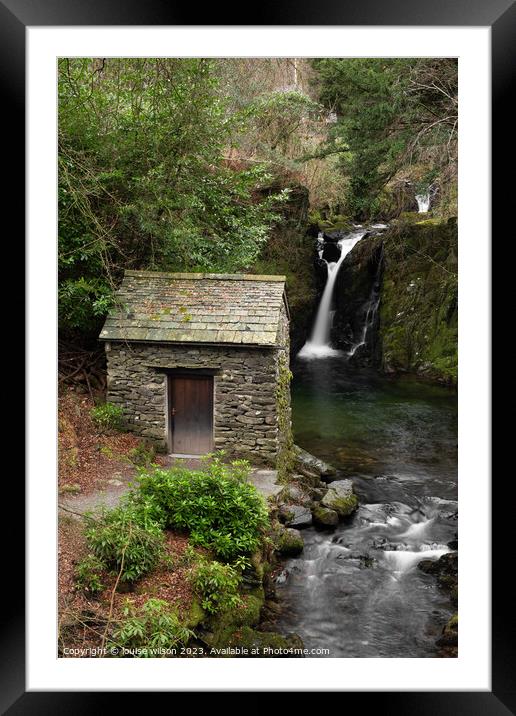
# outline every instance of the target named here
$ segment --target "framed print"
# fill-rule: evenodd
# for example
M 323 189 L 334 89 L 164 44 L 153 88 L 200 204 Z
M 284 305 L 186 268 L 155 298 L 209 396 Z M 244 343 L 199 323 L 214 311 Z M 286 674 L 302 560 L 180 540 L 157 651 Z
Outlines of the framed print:
M 264 8 L 259 23 L 236 24 L 207 10 L 207 25 L 192 25 L 187 9 L 160 5 L 4 2 L 0 5 L 4 88 L 10 137 L 22 146 L 26 118 L 28 369 L 27 375 L 26 602 L 4 625 L 3 648 L 10 658 L 2 690 L 6 714 L 90 708 L 111 691 L 347 691 L 409 713 L 510 713 L 514 708 L 514 657 L 503 565 L 495 571 L 491 589 L 491 555 L 504 552 L 490 504 L 502 489 L 491 489 L 490 397 L 491 214 L 509 188 L 494 184 L 491 209 L 491 168 L 501 165 L 500 147 L 490 156 L 490 139 L 512 136 L 505 104 L 513 73 L 514 3 L 363 4 L 359 7 Z M 9 185 L 9 205 L 21 216 L 22 177 Z M 13 549 L 12 575 L 24 560 Z M 17 157 L 12 176 L 22 174 Z

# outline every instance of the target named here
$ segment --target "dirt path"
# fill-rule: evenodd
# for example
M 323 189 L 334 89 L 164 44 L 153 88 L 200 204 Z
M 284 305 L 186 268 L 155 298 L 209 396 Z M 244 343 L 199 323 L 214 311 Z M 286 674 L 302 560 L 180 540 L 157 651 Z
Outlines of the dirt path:
M 117 506 L 122 496 L 128 492 L 131 484 L 137 477 L 137 469 L 127 470 L 116 472 L 106 482 L 106 487 L 86 494 L 68 495 L 60 495 L 58 504 L 64 513 L 81 515 L 89 511 L 95 511 L 101 507 L 112 508 Z M 284 488 L 276 483 L 277 471 L 257 468 L 253 468 L 249 480 L 266 499 L 275 496 Z M 182 460 L 168 458 L 165 467 L 171 466 L 178 463 L 189 469 L 196 469 L 202 466 L 201 460 L 193 458 Z

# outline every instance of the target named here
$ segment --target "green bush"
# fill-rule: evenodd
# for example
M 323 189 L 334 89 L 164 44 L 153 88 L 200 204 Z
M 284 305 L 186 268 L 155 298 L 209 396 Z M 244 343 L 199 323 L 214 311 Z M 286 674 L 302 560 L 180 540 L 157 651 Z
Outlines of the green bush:
M 219 458 L 215 458 L 202 470 L 192 470 L 176 467 L 168 470 L 158 469 L 147 473 L 140 470 L 139 487 L 131 496 L 135 509 L 140 511 L 163 527 L 188 530 L 192 544 L 213 550 L 215 554 L 225 560 L 231 560 L 240 555 L 253 553 L 260 544 L 263 532 L 268 523 L 268 512 L 264 501 L 253 485 L 244 481 L 249 467 L 241 461 L 228 465 L 223 465 Z
M 123 425 L 123 413 L 122 408 L 112 403 L 107 402 L 96 406 L 92 409 L 90 414 L 92 419 L 96 426 L 102 429 L 120 429 Z
M 237 570 L 230 565 L 224 564 L 214 561 L 203 561 L 197 565 L 191 576 L 192 585 L 201 599 L 201 607 L 210 613 L 215 613 L 229 610 L 240 606 L 242 601 L 238 591 L 241 580 L 241 576 Z
M 164 553 L 164 538 L 160 526 L 148 518 L 142 510 L 136 511 L 132 505 L 126 503 L 114 509 L 102 511 L 99 520 L 88 515 L 88 526 L 86 530 L 86 537 L 91 551 L 108 569 L 116 573 L 121 572 L 120 581 L 133 581 L 152 569 L 158 564 Z
M 129 451 L 128 456 L 132 463 L 138 466 L 147 466 L 154 462 L 156 455 L 156 447 L 146 441 L 141 441 L 137 446 Z
M 114 631 L 112 640 L 108 645 L 108 650 L 118 647 L 134 650 L 131 655 L 138 658 L 161 657 L 167 656 L 166 652 L 161 654 L 159 650 L 172 649 L 180 645 L 185 645 L 194 633 L 182 624 L 177 615 L 166 601 L 152 598 L 144 603 L 141 608 L 137 610 L 129 602 L 124 608 L 124 618 Z
M 104 588 L 102 581 L 102 573 L 105 568 L 104 563 L 94 555 L 90 554 L 78 563 L 75 569 L 75 583 L 77 588 L 87 593 L 94 594 L 101 592 Z

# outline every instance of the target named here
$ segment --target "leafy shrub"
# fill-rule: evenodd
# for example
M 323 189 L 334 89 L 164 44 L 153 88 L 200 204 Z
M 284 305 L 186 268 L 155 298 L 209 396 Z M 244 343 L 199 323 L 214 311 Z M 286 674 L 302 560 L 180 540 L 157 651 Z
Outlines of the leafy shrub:
M 105 568 L 103 562 L 94 555 L 90 554 L 77 564 L 75 571 L 76 587 L 87 593 L 94 594 L 101 592 L 104 588 L 102 581 L 102 572 Z
M 96 406 L 92 409 L 90 414 L 92 419 L 96 426 L 102 429 L 120 429 L 123 425 L 123 413 L 122 408 L 112 403 L 107 402 Z
M 137 446 L 129 451 L 128 456 L 132 463 L 138 466 L 146 466 L 150 464 L 155 460 L 156 454 L 156 450 L 154 446 L 146 441 L 141 441 Z
M 144 512 L 147 516 L 165 527 L 190 530 L 190 543 L 213 550 L 217 556 L 229 561 L 240 555 L 253 553 L 259 546 L 264 528 L 268 523 L 268 513 L 263 499 L 253 485 L 244 481 L 244 475 L 248 469 L 241 461 L 231 465 L 225 465 L 217 458 L 203 470 L 190 470 L 176 467 L 168 470 L 156 469 L 150 473 L 140 472 L 138 489 L 132 496 L 135 508 Z
M 240 606 L 242 601 L 238 591 L 241 579 L 239 572 L 230 565 L 224 564 L 214 561 L 204 561 L 199 563 L 193 572 L 191 578 L 192 585 L 202 600 L 201 605 L 209 614 L 228 610 Z
M 104 510 L 101 514 L 100 519 L 89 518 L 89 524 L 86 530 L 86 537 L 90 548 L 94 555 L 109 569 L 117 573 L 121 570 L 120 581 L 134 581 L 157 565 L 163 555 L 164 536 L 159 525 L 145 517 L 144 512 L 135 510 L 129 503 L 111 510 Z
M 132 656 L 144 658 L 166 656 L 155 650 L 173 649 L 179 645 L 185 645 L 192 636 L 193 632 L 181 624 L 177 615 L 166 601 L 150 597 L 137 611 L 129 602 L 124 608 L 124 618 L 113 633 L 113 639 L 107 648 L 118 647 L 135 650 Z

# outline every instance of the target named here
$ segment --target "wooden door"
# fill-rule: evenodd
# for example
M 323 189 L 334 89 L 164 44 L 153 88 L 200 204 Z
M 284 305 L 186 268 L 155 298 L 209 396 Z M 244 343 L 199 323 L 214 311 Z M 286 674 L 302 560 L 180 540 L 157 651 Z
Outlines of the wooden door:
M 201 455 L 211 452 L 213 447 L 213 376 L 191 376 L 169 376 L 169 448 L 173 454 L 190 455 Z

